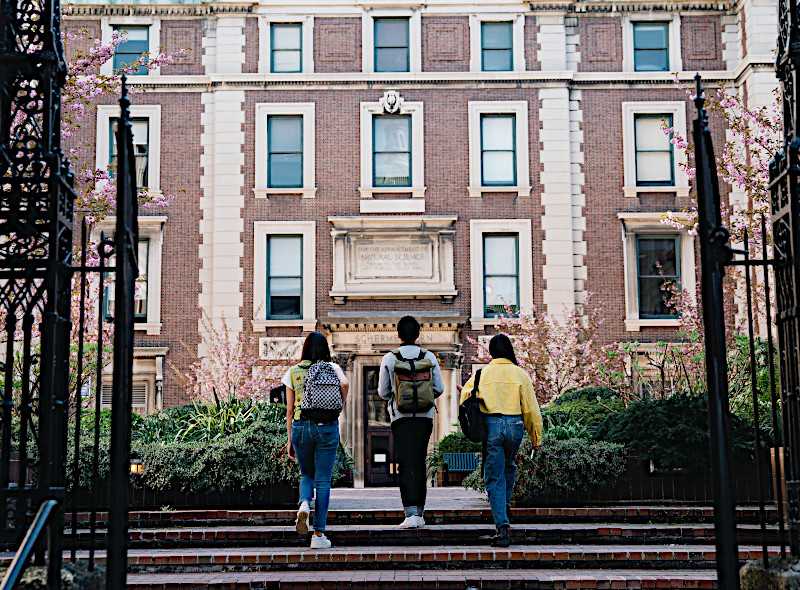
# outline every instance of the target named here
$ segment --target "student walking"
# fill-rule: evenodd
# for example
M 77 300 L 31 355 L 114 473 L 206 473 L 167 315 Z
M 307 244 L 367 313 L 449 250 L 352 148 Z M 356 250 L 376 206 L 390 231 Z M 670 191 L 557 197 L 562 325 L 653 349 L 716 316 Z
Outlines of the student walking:
M 535 449 L 540 446 L 542 438 L 542 418 L 529 375 L 518 365 L 511 341 L 505 334 L 497 334 L 490 340 L 489 352 L 492 359 L 488 366 L 476 372 L 462 388 L 460 404 L 476 392 L 485 421 L 484 437 L 483 472 L 493 518 L 498 531 L 491 544 L 501 547 L 507 547 L 511 544 L 508 512 L 516 477 L 516 457 L 526 429 Z
M 300 363 L 290 368 L 283 377 L 282 383 L 286 386 L 288 443 L 287 452 L 290 458 L 297 461 L 300 469 L 299 504 L 296 522 L 296 531 L 305 535 L 309 529 L 310 507 L 316 490 L 314 520 L 314 533 L 311 539 L 311 549 L 329 549 L 332 543 L 325 535 L 330 496 L 332 474 L 340 438 L 338 419 L 347 397 L 349 383 L 341 368 L 331 361 L 330 350 L 326 339 L 320 332 L 313 332 L 305 339 Z
M 427 488 L 426 456 L 433 427 L 436 399 L 443 393 L 444 387 L 439 364 L 434 354 L 415 344 L 420 335 L 420 325 L 416 319 L 410 316 L 403 316 L 397 323 L 397 332 L 401 343 L 400 347 L 386 354 L 381 364 L 378 388 L 379 397 L 387 401 L 393 435 L 396 458 L 399 464 L 399 483 L 405 517 L 399 528 L 420 528 L 425 525 L 424 516 Z

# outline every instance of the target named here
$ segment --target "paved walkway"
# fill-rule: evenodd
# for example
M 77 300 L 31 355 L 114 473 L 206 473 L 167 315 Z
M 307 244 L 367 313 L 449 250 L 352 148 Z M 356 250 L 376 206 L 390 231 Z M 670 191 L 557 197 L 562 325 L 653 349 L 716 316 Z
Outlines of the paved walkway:
M 402 506 L 399 488 L 336 488 L 332 490 L 331 509 L 338 510 L 399 510 Z M 458 487 L 429 488 L 427 497 L 426 510 L 463 510 L 488 509 L 488 503 L 484 494 Z

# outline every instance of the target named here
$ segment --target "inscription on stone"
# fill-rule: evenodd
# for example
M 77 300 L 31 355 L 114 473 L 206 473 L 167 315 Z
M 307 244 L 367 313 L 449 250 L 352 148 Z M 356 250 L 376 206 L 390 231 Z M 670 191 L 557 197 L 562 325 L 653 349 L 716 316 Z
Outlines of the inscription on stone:
M 357 278 L 401 278 L 405 277 L 420 278 L 427 278 L 433 275 L 433 264 L 432 245 L 423 243 L 416 244 L 398 240 L 394 241 L 357 243 L 354 248 L 355 260 L 355 274 Z

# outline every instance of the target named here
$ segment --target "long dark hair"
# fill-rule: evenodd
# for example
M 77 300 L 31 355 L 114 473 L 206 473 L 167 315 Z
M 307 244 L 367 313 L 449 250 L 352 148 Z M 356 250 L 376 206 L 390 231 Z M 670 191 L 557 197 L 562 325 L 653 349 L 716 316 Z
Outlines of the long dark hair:
M 327 339 L 320 332 L 316 331 L 308 335 L 304 343 L 302 351 L 301 360 L 315 362 L 323 361 L 330 362 L 331 358 L 330 350 Z
M 489 350 L 490 356 L 494 359 L 503 358 L 511 361 L 514 365 L 518 365 L 518 363 L 511 340 L 507 335 L 501 333 L 492 337 L 489 343 Z

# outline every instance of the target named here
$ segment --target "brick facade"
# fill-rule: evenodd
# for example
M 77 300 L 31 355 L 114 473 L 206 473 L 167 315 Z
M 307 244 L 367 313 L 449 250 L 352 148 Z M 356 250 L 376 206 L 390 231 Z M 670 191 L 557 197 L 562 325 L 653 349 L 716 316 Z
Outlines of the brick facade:
M 674 326 L 626 328 L 625 262 L 620 212 L 657 213 L 687 207 L 692 197 L 682 189 L 627 192 L 623 163 L 632 146 L 623 144 L 623 103 L 686 102 L 687 129 L 695 113 L 684 89 L 662 73 L 623 73 L 625 19 L 654 18 L 647 6 L 626 5 L 625 17 L 613 9 L 577 14 L 553 10 L 540 14 L 526 3 L 504 8 L 515 22 L 515 61 L 524 56 L 525 68 L 497 74 L 475 71 L 473 27 L 483 18 L 498 18 L 497 13 L 472 3 L 423 8 L 419 33 L 420 73 L 364 74 L 362 36 L 371 14 L 363 2 L 343 2 L 339 10 L 300 6 L 290 15 L 280 15 L 268 6 L 231 6 L 220 12 L 205 13 L 190 3 L 137 9 L 141 17 L 159 20 L 162 51 L 188 50 L 186 54 L 142 81 L 133 104 L 161 104 L 161 188 L 176 199 L 164 214 L 161 284 L 161 327 L 158 334 L 137 333 L 137 347 L 167 347 L 162 405 L 169 406 L 190 401 L 168 366 L 184 369 L 204 350 L 198 326 L 203 311 L 216 322 L 225 316 L 235 333 L 243 332 L 255 348 L 259 338 L 302 337 L 310 327 L 299 321 L 254 325 L 254 281 L 263 274 L 254 257 L 255 222 L 315 222 L 316 249 L 315 319 L 318 327 L 346 344 L 336 352 L 349 354 L 351 376 L 360 384 L 358 372 L 380 353 L 378 342 L 400 311 L 428 316 L 427 328 L 453 337 L 440 351 L 462 360 L 452 362 L 450 389 L 474 364 L 475 339 L 494 330 L 473 311 L 470 233 L 471 220 L 529 220 L 531 272 L 533 309 L 558 315 L 581 304 L 587 295 L 602 313 L 602 341 L 675 339 Z M 457 295 L 453 298 L 347 298 L 343 305 L 331 298 L 335 269 L 331 216 L 361 218 L 368 224 L 382 216 L 363 212 L 363 207 L 389 207 L 388 219 L 405 219 L 421 204 L 427 217 L 455 216 L 452 264 Z M 404 194 L 366 194 L 362 185 L 362 103 L 377 104 L 388 90 L 396 90 L 405 102 L 424 105 L 424 204 Z M 747 0 L 736 9 L 680 10 L 681 80 L 688 83 L 695 70 L 714 71 L 707 84 L 735 89 L 739 55 L 763 56 L 762 40 L 754 40 L 755 21 L 761 27 L 769 10 L 760 0 Z M 314 104 L 315 182 L 310 194 L 261 194 L 255 189 L 259 137 L 256 131 L 256 104 L 309 103 Z M 527 104 L 528 134 L 521 145 L 527 146 L 530 186 L 492 192 L 471 186 L 469 102 Z M 313 41 L 313 72 L 289 76 L 259 72 L 267 19 L 303 22 Z M 116 18 L 113 5 L 68 4 L 65 30 L 87 29 L 97 38 Z M 90 117 L 70 141 L 83 159 L 94 160 L 95 118 Z M 741 78 L 751 105 L 769 101 L 768 80 L 749 70 Z M 444 434 L 455 416 L 445 407 L 437 435 Z M 715 141 L 721 147 L 726 132 L 714 121 Z M 69 51 L 89 49 L 86 40 L 67 45 Z

